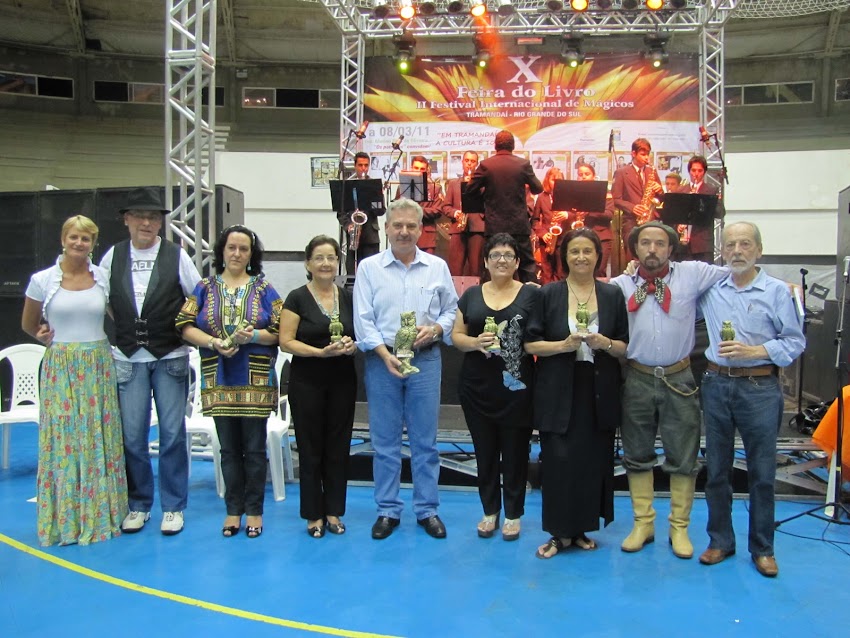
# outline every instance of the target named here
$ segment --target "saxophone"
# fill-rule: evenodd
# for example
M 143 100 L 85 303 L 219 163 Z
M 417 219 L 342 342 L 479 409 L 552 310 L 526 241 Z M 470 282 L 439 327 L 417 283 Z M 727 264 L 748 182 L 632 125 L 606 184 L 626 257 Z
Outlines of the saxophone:
M 351 221 L 353 226 L 349 236 L 349 249 L 353 251 L 358 251 L 361 236 L 362 226 L 367 222 L 368 217 L 366 213 L 358 209 L 352 212 Z
M 546 243 L 545 250 L 546 254 L 550 255 L 554 254 L 557 244 L 557 239 L 563 232 L 563 227 L 559 224 L 554 224 L 550 226 L 548 233 L 553 237 L 547 245 Z
M 643 215 L 635 214 L 637 225 L 642 225 L 652 220 L 656 214 L 656 207 L 660 204 L 660 200 L 655 196 L 664 192 L 658 174 L 654 167 L 649 166 L 647 171 L 645 188 L 640 204 L 646 208 L 647 212 Z
M 468 222 L 468 215 L 461 211 L 455 218 L 457 225 L 457 229 L 462 232 L 466 229 Z M 468 183 L 471 179 L 471 174 L 468 172 L 464 174 L 462 179 L 462 183 Z M 461 194 L 463 191 L 463 187 L 461 184 Z

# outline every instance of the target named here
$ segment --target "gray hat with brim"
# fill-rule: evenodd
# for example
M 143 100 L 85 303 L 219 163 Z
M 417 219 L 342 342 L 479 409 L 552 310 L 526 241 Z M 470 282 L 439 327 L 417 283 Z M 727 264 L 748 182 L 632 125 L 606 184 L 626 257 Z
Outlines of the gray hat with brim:
M 674 249 L 678 247 L 679 243 L 679 235 L 673 228 L 659 221 L 651 221 L 642 225 L 636 226 L 632 229 L 628 237 L 628 246 L 632 255 L 636 255 L 636 246 L 639 235 L 644 230 L 650 228 L 658 228 L 664 231 L 668 236 L 670 244 Z
M 119 210 L 120 215 L 132 210 L 147 211 L 156 211 L 166 215 L 170 210 L 164 207 L 161 200 L 159 187 L 142 187 L 133 190 L 129 193 L 125 207 Z

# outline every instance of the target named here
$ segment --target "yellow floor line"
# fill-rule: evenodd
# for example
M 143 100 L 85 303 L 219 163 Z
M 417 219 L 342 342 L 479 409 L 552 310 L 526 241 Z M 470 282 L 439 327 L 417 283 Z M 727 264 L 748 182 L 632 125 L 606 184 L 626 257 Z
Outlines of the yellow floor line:
M 209 602 L 148 587 L 110 576 L 70 562 L 26 545 L 0 533 L 0 542 L 27 554 L 90 578 L 132 591 L 203 609 L 236 617 L 309 632 L 354 638 L 396 638 L 382 634 L 354 631 L 288 620 L 251 612 Z

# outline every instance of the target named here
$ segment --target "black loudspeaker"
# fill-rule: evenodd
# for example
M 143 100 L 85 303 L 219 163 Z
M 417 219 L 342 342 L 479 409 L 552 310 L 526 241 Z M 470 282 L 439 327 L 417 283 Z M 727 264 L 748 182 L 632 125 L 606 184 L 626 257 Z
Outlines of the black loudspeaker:
M 804 358 L 803 390 L 808 400 L 831 402 L 836 397 L 837 383 L 835 366 L 836 356 L 835 338 L 837 329 L 839 303 L 834 300 L 825 300 L 823 314 L 810 320 L 807 330 L 807 343 Z M 840 360 L 842 364 L 842 385 L 848 385 L 847 371 L 850 354 L 850 342 L 847 337 L 847 328 L 850 323 L 850 303 L 845 308 L 845 315 L 842 333 L 842 352 Z
M 20 296 L 26 290 L 31 274 L 38 269 L 38 232 L 37 193 L 0 193 L 0 235 L 5 243 L 0 255 L 0 296 Z

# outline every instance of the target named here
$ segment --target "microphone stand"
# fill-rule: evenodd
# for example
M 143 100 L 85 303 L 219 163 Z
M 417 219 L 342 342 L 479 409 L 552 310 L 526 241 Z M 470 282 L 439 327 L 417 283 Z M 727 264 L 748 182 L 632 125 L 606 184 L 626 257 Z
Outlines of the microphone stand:
M 709 135 L 714 138 L 714 141 L 717 149 L 718 155 L 721 165 L 721 175 L 727 186 L 729 183 L 728 172 L 725 163 L 722 152 L 721 146 L 718 139 L 717 133 L 713 133 Z M 709 140 L 703 140 L 706 142 Z
M 805 357 L 801 356 L 799 360 L 797 375 L 797 405 L 798 409 L 797 413 L 791 420 L 799 432 L 806 419 L 802 411 L 802 401 Z M 805 339 L 807 331 L 809 321 L 806 302 L 806 293 L 807 289 L 806 276 L 809 271 L 804 268 L 800 268 L 801 280 L 801 287 L 802 293 L 801 297 L 803 317 L 802 331 Z
M 398 155 L 391 167 L 386 165 L 383 169 L 384 184 L 385 196 L 385 207 L 388 207 L 390 203 L 390 189 L 391 191 L 390 181 L 395 174 L 403 154 L 399 144 L 398 148 L 393 148 L 390 158 L 392 160 L 392 154 L 398 151 Z
M 837 391 L 836 395 L 837 406 L 836 445 L 833 458 L 835 463 L 833 491 L 827 497 L 833 499 L 828 502 L 774 523 L 775 529 L 787 522 L 806 515 L 811 515 L 815 518 L 840 525 L 850 525 L 850 521 L 841 521 L 841 511 L 850 519 L 850 510 L 841 501 L 841 494 L 843 479 L 842 457 L 845 416 L 841 357 L 842 353 L 842 335 L 845 315 L 848 281 L 849 277 L 845 276 L 842 288 L 842 293 L 838 311 L 835 342 L 836 350 L 835 364 Z M 824 509 L 824 515 L 818 515 L 813 512 Z

